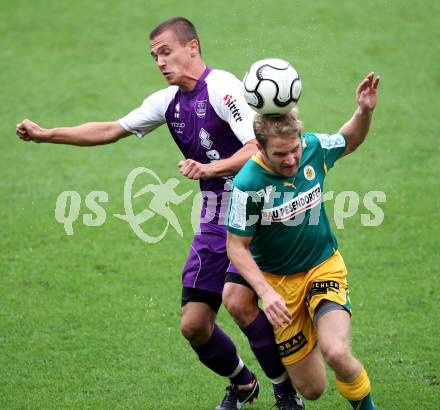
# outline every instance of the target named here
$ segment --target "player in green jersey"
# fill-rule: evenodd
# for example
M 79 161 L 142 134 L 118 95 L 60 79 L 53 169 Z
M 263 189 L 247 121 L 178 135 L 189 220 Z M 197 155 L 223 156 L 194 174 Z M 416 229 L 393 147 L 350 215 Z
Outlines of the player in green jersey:
M 295 112 L 275 117 L 257 115 L 254 121 L 254 129 L 260 151 L 248 161 L 235 178 L 228 219 L 228 256 L 242 276 L 262 300 L 265 314 L 273 326 L 279 353 L 292 381 L 305 398 L 312 400 L 319 398 L 327 385 L 323 358 L 335 372 L 337 390 L 357 409 L 376 409 L 371 397 L 371 388 L 368 376 L 362 365 L 353 355 L 350 348 L 350 302 L 348 297 L 347 272 L 322 204 L 323 184 L 327 172 L 338 159 L 354 151 L 364 140 L 368 132 L 376 105 L 379 77 L 371 72 L 358 86 L 356 93 L 358 107 L 350 120 L 334 135 L 309 133 L 301 135 L 302 125 Z

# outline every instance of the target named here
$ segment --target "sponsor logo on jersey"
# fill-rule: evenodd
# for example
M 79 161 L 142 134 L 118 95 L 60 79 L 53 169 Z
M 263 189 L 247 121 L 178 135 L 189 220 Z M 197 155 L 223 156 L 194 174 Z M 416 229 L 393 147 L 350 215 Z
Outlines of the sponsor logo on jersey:
M 320 295 L 328 293 L 329 291 L 337 293 L 339 292 L 339 283 L 335 281 L 330 280 L 328 281 L 320 281 L 312 282 L 311 288 L 308 291 L 306 297 L 306 303 L 309 304 L 312 297 L 316 295 Z
M 211 139 L 210 141 L 210 134 L 203 128 L 202 127 L 199 133 L 199 137 L 201 141 L 201 144 L 204 148 L 209 149 L 210 149 L 213 143 Z
M 276 207 L 262 210 L 262 220 L 268 222 L 281 222 L 286 221 L 303 212 L 320 204 L 322 195 L 320 184 L 318 183 L 308 191 L 299 194 L 290 200 Z
M 314 168 L 310 165 L 307 165 L 304 169 L 304 175 L 306 179 L 310 181 L 314 179 L 316 175 L 315 172 Z
M 270 185 L 256 192 L 259 197 L 264 199 L 265 202 L 269 202 L 271 193 L 276 188 L 272 185 Z
M 185 128 L 186 124 L 183 122 L 170 122 L 170 125 L 173 129 L 175 133 L 179 134 L 183 134 L 183 129 Z
M 307 338 L 304 335 L 302 331 L 301 331 L 295 335 L 291 338 L 281 343 L 277 344 L 277 346 L 280 357 L 286 357 L 293 354 L 297 352 L 305 346 L 308 342 Z
M 170 125 L 174 128 L 183 128 L 187 125 L 185 123 L 181 122 L 171 122 Z
M 196 115 L 200 118 L 206 117 L 205 116 L 207 108 L 207 100 L 202 100 L 200 101 L 196 101 L 195 104 L 195 109 Z
M 236 99 L 234 99 L 232 95 L 228 94 L 226 95 L 225 95 L 223 99 L 225 104 L 231 112 L 232 115 L 235 121 L 242 121 L 242 118 L 239 110 L 236 104 Z

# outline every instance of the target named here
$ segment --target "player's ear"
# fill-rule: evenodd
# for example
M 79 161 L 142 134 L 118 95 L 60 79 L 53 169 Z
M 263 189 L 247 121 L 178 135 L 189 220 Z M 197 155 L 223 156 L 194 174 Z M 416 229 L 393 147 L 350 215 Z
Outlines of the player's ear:
M 199 53 L 199 45 L 197 40 L 195 39 L 193 39 L 188 42 L 188 45 L 190 49 L 190 56 L 192 57 L 196 57 Z

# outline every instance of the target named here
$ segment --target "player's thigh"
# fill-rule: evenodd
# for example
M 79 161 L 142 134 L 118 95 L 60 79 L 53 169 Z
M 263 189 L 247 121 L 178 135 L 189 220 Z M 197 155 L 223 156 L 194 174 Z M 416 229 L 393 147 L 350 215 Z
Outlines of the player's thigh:
M 339 309 L 341 310 L 332 310 L 321 316 L 317 322 L 317 331 L 320 348 L 327 362 L 337 362 L 342 360 L 348 355 L 350 355 L 350 337 L 351 321 L 350 314 L 345 310 Z
M 222 298 L 220 293 L 208 291 L 203 289 L 183 287 L 182 289 L 181 304 L 181 314 L 182 316 L 181 320 L 182 326 L 196 328 L 194 329 L 212 328 L 215 319 L 222 302 Z
M 265 278 L 271 287 L 283 298 L 291 316 L 291 324 L 281 327 L 274 327 L 275 338 L 280 356 L 284 365 L 290 365 L 298 362 L 307 356 L 313 349 L 317 342 L 317 336 L 308 310 L 305 303 L 307 284 L 304 278 L 306 273 L 299 273 L 295 275 L 288 275 L 284 276 L 268 273 L 264 273 Z
M 351 314 L 350 301 L 348 294 L 347 271 L 344 262 L 340 253 L 336 251 L 335 254 L 308 272 L 306 277 L 307 285 L 306 304 L 310 313 L 310 317 L 314 318 L 316 313 L 321 307 L 323 302 L 328 301 L 337 304 Z
M 313 400 L 317 399 L 324 391 L 326 386 L 326 374 L 323 359 L 319 349 L 316 345 L 304 358 L 297 362 L 289 365 L 285 365 L 285 366 L 290 378 L 297 389 L 306 399 Z
M 209 305 L 203 302 L 189 302 L 181 307 L 181 321 L 193 324 L 193 326 L 198 328 L 212 326 L 216 318 L 216 314 Z
M 225 278 L 229 263 L 226 251 L 226 233 L 222 231 L 217 231 L 210 227 L 211 231 L 206 230 L 201 233 L 194 236 L 185 266 L 182 275 L 182 283 L 183 287 L 201 289 L 221 294 L 223 289 Z

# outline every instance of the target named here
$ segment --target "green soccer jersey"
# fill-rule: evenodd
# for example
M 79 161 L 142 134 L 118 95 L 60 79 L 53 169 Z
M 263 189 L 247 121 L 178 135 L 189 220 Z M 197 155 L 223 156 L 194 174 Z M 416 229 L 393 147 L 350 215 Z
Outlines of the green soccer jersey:
M 322 201 L 324 177 L 346 148 L 346 138 L 341 134 L 323 134 L 307 133 L 302 136 L 302 157 L 297 175 L 288 178 L 275 174 L 255 156 L 247 162 L 236 176 L 230 202 L 227 226 L 230 232 L 242 236 L 252 236 L 251 248 L 252 254 L 261 271 L 283 275 L 306 271 L 314 267 L 332 255 L 337 248 L 337 241 L 331 230 Z

